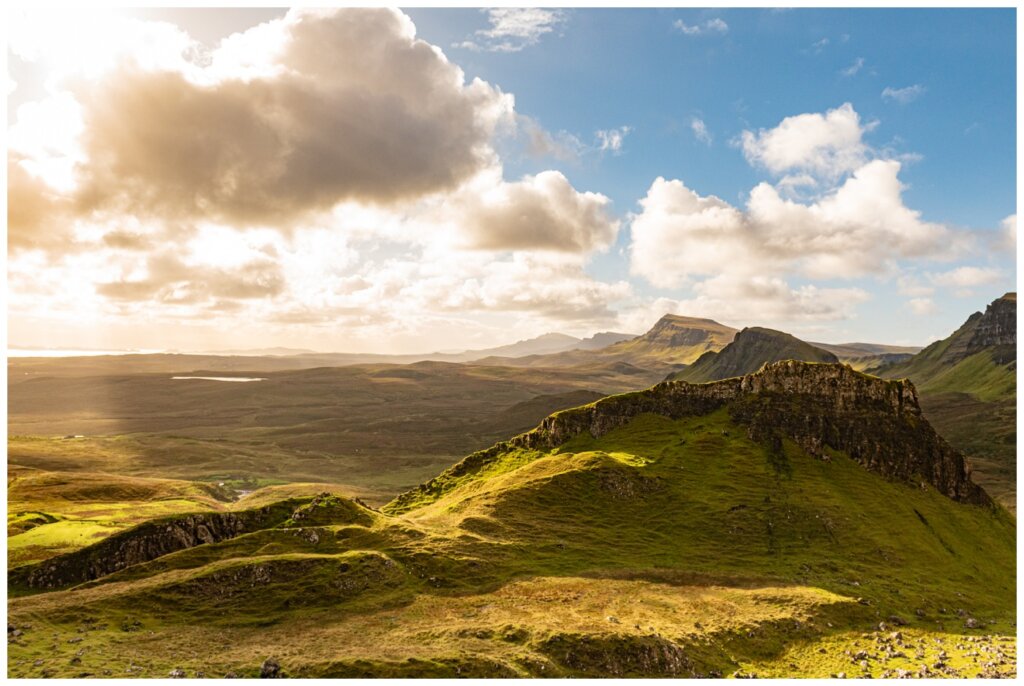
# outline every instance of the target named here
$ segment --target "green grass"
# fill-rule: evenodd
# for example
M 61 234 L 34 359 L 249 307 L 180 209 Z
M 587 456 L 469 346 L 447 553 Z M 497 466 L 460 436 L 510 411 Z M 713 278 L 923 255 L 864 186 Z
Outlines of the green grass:
M 278 526 L 168 555 L 74 589 L 12 599 L 10 621 L 34 627 L 10 647 L 9 675 L 69 676 L 142 666 L 134 675 L 163 676 L 176 666 L 218 677 L 229 671 L 254 677 L 262 660 L 273 654 L 292 676 L 448 676 L 728 675 L 737 670 L 771 676 L 859 675 L 864 670 L 845 653 L 878 644 L 877 624 L 894 614 L 910 625 L 901 629 L 926 657 L 871 658 L 869 674 L 935 662 L 940 648 L 960 672 L 974 677 L 981 669 L 969 654 L 974 635 L 1011 653 L 1015 603 L 1015 521 L 1004 510 L 955 503 L 933 491 L 883 480 L 834 450 L 829 461 L 816 460 L 787 442 L 780 458 L 750 440 L 725 411 L 676 421 L 645 414 L 599 438 L 581 435 L 551 452 L 515 450 L 496 455 L 399 515 L 366 512 L 342 499 L 324 500 L 307 520 L 283 517 Z M 85 638 L 81 663 L 70 664 L 77 635 Z M 987 626 L 966 630 L 964 617 L 976 617 Z
M 952 367 L 935 369 L 920 386 L 919 391 L 925 394 L 934 394 L 954 392 L 970 394 L 985 403 L 1016 396 L 1016 370 L 994 362 L 992 351 L 982 351 L 965 358 Z M 912 369 L 907 375 L 913 380 Z

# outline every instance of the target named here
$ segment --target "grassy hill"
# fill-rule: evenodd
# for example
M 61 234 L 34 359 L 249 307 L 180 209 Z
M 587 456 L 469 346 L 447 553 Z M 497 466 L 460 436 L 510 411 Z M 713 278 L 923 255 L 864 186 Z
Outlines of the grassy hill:
M 133 477 L 117 474 L 85 472 L 55 472 L 10 465 L 8 469 L 7 501 L 8 505 L 7 538 L 9 568 L 29 564 L 78 550 L 152 519 L 185 513 L 231 511 L 296 497 L 308 497 L 327 489 L 352 497 L 372 498 L 379 494 L 343 484 L 298 483 L 258 488 L 256 483 L 238 482 L 195 482 L 171 479 Z M 254 490 L 238 490 L 245 485 Z
M 669 376 L 669 380 L 680 380 L 698 383 L 739 376 L 757 371 L 765 363 L 791 359 L 812 362 L 833 363 L 839 361 L 835 355 L 798 339 L 787 333 L 759 327 L 748 327 L 737 333 L 733 341 L 719 351 L 707 351 L 693 364 Z
M 1016 293 L 1008 293 L 990 304 L 984 313 L 976 312 L 948 338 L 933 343 L 905 362 L 882 367 L 876 373 L 888 378 L 910 378 L 918 387 L 926 414 L 946 439 L 969 456 L 979 481 L 1002 502 L 1015 511 L 1016 495 Z
M 178 669 L 188 676 L 257 676 L 270 657 L 288 677 L 417 676 L 798 676 L 861 675 L 974 676 L 1015 671 L 1015 522 L 969 480 L 961 458 L 923 420 L 910 383 L 875 379 L 836 365 L 783 362 L 750 376 L 711 384 L 670 383 L 555 413 L 534 430 L 479 452 L 378 511 L 329 493 L 220 513 L 165 518 L 9 576 L 9 620 L 21 633 L 9 642 L 9 676 L 165 676 Z

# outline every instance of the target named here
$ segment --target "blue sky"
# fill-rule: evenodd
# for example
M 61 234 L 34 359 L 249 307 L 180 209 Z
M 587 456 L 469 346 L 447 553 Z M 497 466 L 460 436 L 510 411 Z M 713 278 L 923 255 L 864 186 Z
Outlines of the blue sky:
M 675 9 L 539 11 L 413 8 L 404 10 L 418 37 L 445 52 L 449 65 L 422 65 L 424 78 L 457 65 L 467 79 L 437 111 L 473 110 L 491 127 L 474 142 L 454 138 L 438 152 L 486 153 L 457 180 L 407 179 L 427 195 L 391 198 L 387 190 L 332 186 L 341 204 L 328 208 L 320 194 L 263 217 L 241 216 L 234 205 L 189 207 L 196 195 L 160 198 L 160 208 L 102 206 L 88 217 L 74 216 L 75 237 L 48 242 L 40 232 L 12 239 L 12 342 L 58 346 L 61 331 L 78 330 L 98 347 L 162 347 L 139 331 L 139 320 L 177 343 L 236 348 L 244 342 L 332 349 L 412 349 L 497 344 L 554 329 L 582 335 L 607 328 L 640 332 L 666 311 L 712 317 L 734 326 L 768 325 L 816 340 L 922 344 L 947 335 L 971 313 L 1015 286 L 1016 102 L 1016 10 Z M 179 73 L 210 91 L 243 74 L 208 67 L 218 54 L 235 70 L 282 44 L 299 45 L 300 33 L 281 10 L 170 10 L 122 11 L 136 23 L 117 27 L 126 45 L 82 79 L 82 65 L 62 63 L 26 30 L 10 55 L 9 115 L 20 165 L 48 184 L 58 154 L 32 137 L 31 120 L 73 99 L 84 114 L 83 140 L 98 146 L 90 102 L 124 67 L 124 55 L 166 44 L 146 73 Z M 344 38 L 346 23 L 370 21 L 352 12 L 318 20 L 339 33 L 322 58 L 344 64 L 370 59 L 395 82 L 360 83 L 366 97 L 395 90 L 405 74 L 388 62 L 406 47 L 395 23 L 366 44 L 397 46 L 357 51 L 360 38 Z M 80 176 L 59 189 L 70 198 L 103 174 L 81 141 L 62 151 Z M 373 140 L 418 144 L 410 129 L 455 135 L 423 116 Z M 299 267 L 310 244 L 337 257 L 318 280 Z M 373 171 L 388 154 L 365 147 L 366 161 L 344 152 L 332 162 Z M 439 87 L 416 94 L 416 73 L 410 71 L 407 101 L 430 112 Z M 244 320 L 231 341 L 209 327 L 210 313 Z M 320 152 L 366 129 L 325 129 Z M 157 183 L 149 166 L 120 168 L 142 186 Z M 173 26 L 147 42 L 124 39 L 125 34 L 144 35 L 153 20 Z M 251 31 L 229 51 L 220 40 L 272 19 L 269 31 Z M 278 186 L 244 189 L 250 197 L 296 187 L 285 177 Z M 366 120 L 385 128 L 390 116 L 366 112 Z M 472 95 L 472 79 L 485 81 L 486 95 Z M 319 168 L 328 176 L 335 171 L 326 152 Z M 117 22 L 92 18 L 101 32 Z M 85 333 L 98 320 L 106 334 Z M 224 261 L 224 250 L 248 256 Z M 800 150 L 812 135 L 821 143 Z M 269 70 L 257 79 L 281 80 Z M 498 95 L 514 95 L 514 109 Z
M 1016 211 L 1016 20 L 1014 9 L 789 10 L 727 9 L 576 10 L 550 35 L 516 53 L 474 51 L 453 46 L 488 23 L 484 14 L 473 9 L 409 9 L 422 37 L 444 47 L 470 77 L 479 76 L 515 94 L 517 109 L 537 118 L 547 129 L 587 133 L 616 126 L 631 126 L 620 155 L 595 156 L 564 168 L 576 187 L 599 190 L 613 199 L 617 212 L 632 212 L 655 175 L 681 179 L 698 192 L 741 204 L 752 187 L 765 178 L 730 142 L 745 129 L 770 128 L 789 115 L 824 111 L 850 101 L 863 119 L 879 121 L 869 138 L 871 144 L 921 156 L 902 171 L 906 204 L 928 219 L 988 233 Z M 1015 255 L 996 258 L 1006 268 L 1009 279 L 952 302 L 930 318 L 926 328 L 907 327 L 906 313 L 883 303 L 893 288 L 870 279 L 857 282 L 877 296 L 860 310 L 866 315 L 851 331 L 882 340 L 894 329 L 900 339 L 921 342 L 956 327 L 966 315 L 1013 287 Z M 718 17 L 727 23 L 727 32 L 688 36 L 673 27 L 675 20 L 696 26 Z M 612 255 L 596 260 L 595 272 L 627 277 L 628 264 Z M 925 88 L 921 96 L 906 104 L 882 96 L 884 89 L 915 86 Z M 710 146 L 697 141 L 688 123 L 693 116 L 702 118 L 713 138 Z M 539 171 L 545 161 L 520 158 L 508 166 L 514 173 Z M 628 243 L 628 233 L 619 235 L 619 248 Z

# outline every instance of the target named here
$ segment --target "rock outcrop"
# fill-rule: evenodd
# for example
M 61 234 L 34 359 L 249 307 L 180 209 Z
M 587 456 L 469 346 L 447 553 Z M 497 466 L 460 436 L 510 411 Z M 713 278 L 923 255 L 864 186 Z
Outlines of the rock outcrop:
M 247 532 L 279 525 L 288 520 L 298 506 L 305 505 L 309 499 L 292 499 L 261 508 L 236 512 L 216 512 L 167 517 L 147 522 L 109 537 L 97 543 L 72 553 L 11 570 L 7 579 L 10 585 L 41 589 L 61 588 L 87 582 L 171 553 L 200 545 L 220 542 Z
M 985 349 L 993 348 L 997 349 L 998 363 L 1004 363 L 1015 358 L 1016 350 L 1016 293 L 1008 293 L 989 304 L 983 314 L 976 314 L 975 325 L 964 352 L 965 357 Z
M 644 391 L 607 397 L 592 404 L 559 412 L 545 418 L 536 429 L 474 454 L 414 491 L 399 497 L 387 509 L 400 512 L 422 494 L 444 492 L 454 480 L 474 472 L 506 452 L 513 449 L 551 450 L 584 433 L 597 438 L 632 421 L 638 415 L 652 413 L 675 419 L 703 415 L 727 407 L 734 422 L 747 427 L 748 435 L 777 451 L 786 437 L 813 454 L 827 459 L 829 450 L 843 452 L 867 469 L 885 477 L 935 489 L 954 500 L 977 504 L 991 503 L 986 493 L 971 481 L 965 458 L 938 436 L 922 415 L 916 391 L 910 380 L 885 380 L 857 372 L 845 365 L 809 363 L 791 360 L 768 363 L 756 373 L 701 385 L 669 380 Z

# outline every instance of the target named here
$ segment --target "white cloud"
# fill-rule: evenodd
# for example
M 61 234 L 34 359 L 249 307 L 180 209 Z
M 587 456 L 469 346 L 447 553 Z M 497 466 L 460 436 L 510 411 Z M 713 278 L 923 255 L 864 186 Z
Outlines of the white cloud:
M 482 250 L 546 250 L 562 252 L 587 253 L 605 248 L 614 241 L 619 224 L 610 211 L 611 201 L 602 194 L 576 191 L 563 174 L 556 171 L 546 171 L 534 176 L 528 176 L 518 182 L 492 182 L 485 180 L 450 197 L 440 211 L 440 216 L 459 237 L 456 241 L 463 247 Z
M 728 32 L 729 28 L 727 23 L 723 20 L 719 18 L 714 18 L 701 23 L 690 25 L 679 19 L 672 24 L 674 28 L 685 35 L 694 36 L 716 34 L 722 35 Z
M 752 190 L 744 212 L 713 196 L 701 197 L 679 181 L 655 180 L 641 204 L 642 212 L 631 220 L 631 270 L 658 287 L 679 287 L 693 278 L 718 274 L 757 275 L 801 274 L 809 278 L 851 278 L 890 271 L 898 260 L 917 258 L 945 259 L 965 249 L 965 239 L 944 226 L 922 221 L 919 213 L 904 206 L 898 176 L 899 162 L 875 159 L 859 169 L 841 186 L 810 205 L 784 199 L 774 187 L 763 182 Z
M 935 288 L 922 283 L 920 279 L 911 274 L 903 274 L 897 278 L 897 290 L 899 294 L 915 297 L 931 296 L 935 293 Z
M 525 147 L 528 154 L 534 157 L 550 157 L 563 162 L 576 162 L 587 150 L 587 146 L 575 135 L 565 131 L 549 132 L 534 119 L 526 115 L 516 115 L 517 131 L 525 136 Z
M 452 189 L 499 163 L 491 142 L 498 128 L 512 118 L 512 99 L 481 80 L 466 83 L 462 71 L 433 46 L 417 38 L 410 18 L 394 10 L 297 10 L 230 39 L 208 59 L 208 69 L 185 59 L 160 58 L 151 69 L 118 53 L 94 79 L 72 81 L 56 98 L 72 96 L 80 109 L 81 131 L 77 141 L 86 161 L 76 160 L 74 204 L 84 212 L 113 211 L 171 219 L 203 218 L 247 223 L 272 221 L 283 227 L 346 200 L 385 204 Z M 143 54 L 178 54 L 188 42 L 171 32 L 171 48 L 141 47 Z M 33 198 L 12 197 L 12 203 L 35 202 Z M 42 163 L 35 155 L 22 166 Z
M 757 133 L 747 130 L 741 134 L 740 141 L 744 155 L 750 163 L 762 166 L 774 174 L 796 171 L 834 179 L 863 165 L 868 156 L 869 149 L 863 141 L 863 134 L 871 129 L 872 125 L 862 126 L 858 114 L 849 102 L 824 113 L 806 113 L 785 118 L 778 126 L 769 130 L 761 129 Z
M 697 140 L 709 146 L 712 144 L 712 137 L 704 121 L 697 117 L 693 117 L 690 122 L 690 126 Z
M 678 299 L 662 297 L 639 305 L 620 315 L 621 329 L 631 331 L 644 331 L 666 312 L 708 318 L 738 327 L 759 325 L 790 330 L 806 328 L 808 324 L 852 318 L 855 314 L 857 306 L 867 301 L 870 296 L 860 288 L 822 288 L 812 285 L 792 286 L 780 277 L 720 275 L 695 284 L 692 297 Z
M 916 315 L 923 316 L 935 314 L 938 312 L 938 308 L 931 298 L 923 297 L 909 299 L 907 304 L 911 311 Z
M 620 154 L 625 136 L 633 130 L 628 126 L 623 126 L 618 128 L 596 131 L 595 134 L 598 144 L 597 146 L 599 151 L 604 152 L 608 151 L 614 154 Z
M 829 44 L 831 40 L 827 37 L 823 37 L 823 38 L 813 43 L 812 44 L 810 50 L 815 54 L 820 54 Z
M 1002 280 L 1006 276 L 1002 270 L 995 268 L 967 266 L 961 266 L 946 272 L 935 274 L 931 276 L 933 282 L 940 286 L 958 288 L 967 288 L 984 285 L 988 285 Z
M 564 10 L 537 8 L 493 8 L 484 10 L 488 14 L 489 28 L 476 31 L 474 37 L 453 46 L 476 51 L 503 52 L 517 52 L 538 43 L 542 37 L 554 31 L 568 19 Z
M 1003 219 L 1000 225 L 1003 239 L 1003 244 L 1006 248 L 1015 252 L 1017 245 L 1017 215 L 1013 214 Z
M 639 201 L 643 211 L 632 219 L 631 268 L 634 274 L 642 276 L 656 286 L 669 288 L 683 286 L 694 276 L 705 276 L 718 273 L 736 257 L 740 257 L 746 250 L 747 237 L 743 213 L 715 196 L 701 197 L 678 180 L 669 180 L 659 177 L 651 186 L 645 198 Z
M 863 68 L 865 61 L 863 57 L 857 57 L 850 66 L 841 70 L 840 74 L 845 77 L 853 77 Z
M 913 85 L 901 88 L 886 87 L 882 92 L 881 96 L 883 100 L 893 100 L 901 104 L 907 104 L 917 99 L 926 92 L 926 88 L 920 84 L 913 84 Z

